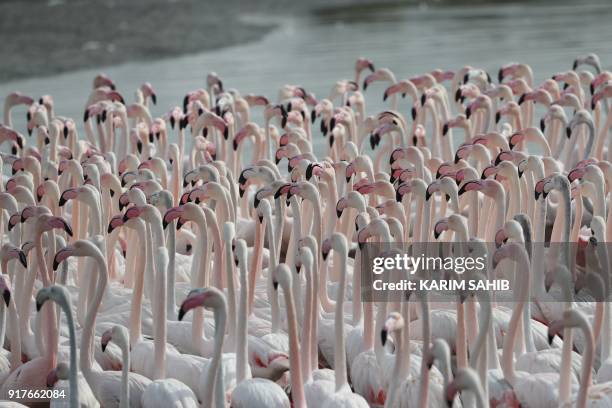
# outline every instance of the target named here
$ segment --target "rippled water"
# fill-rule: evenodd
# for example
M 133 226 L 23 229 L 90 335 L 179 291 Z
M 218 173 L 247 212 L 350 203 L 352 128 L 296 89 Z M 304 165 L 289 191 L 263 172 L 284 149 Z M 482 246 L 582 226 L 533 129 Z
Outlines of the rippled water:
M 536 80 L 543 80 L 558 71 L 570 68 L 575 56 L 588 52 L 598 53 L 604 66 L 612 65 L 612 23 L 612 2 L 590 1 L 583 4 L 551 2 L 462 5 L 435 4 L 428 6 L 423 5 L 338 7 L 282 19 L 280 27 L 257 42 L 193 55 L 74 72 L 50 77 L 24 80 L 0 85 L 0 95 L 16 89 L 32 95 L 52 94 L 56 102 L 56 114 L 80 118 L 95 73 L 103 70 L 116 81 L 120 90 L 130 99 L 132 91 L 145 81 L 151 82 L 158 93 L 158 106 L 153 108 L 153 115 L 159 115 L 180 102 L 186 91 L 205 86 L 206 72 L 217 71 L 226 86 L 237 88 L 243 93 L 261 93 L 275 99 L 277 88 L 286 83 L 300 84 L 320 97 L 327 96 L 332 85 L 340 78 L 352 78 L 354 59 L 359 56 L 368 56 L 379 67 L 390 67 L 400 79 L 436 68 L 456 69 L 468 63 L 495 72 L 501 64 L 513 61 L 527 62 L 534 68 Z M 382 85 L 376 84 L 368 92 L 368 111 L 373 112 L 382 108 Z M 260 24 L 279 18 L 256 14 L 245 16 Z M 17 122 L 21 127 L 25 121 L 18 118 Z

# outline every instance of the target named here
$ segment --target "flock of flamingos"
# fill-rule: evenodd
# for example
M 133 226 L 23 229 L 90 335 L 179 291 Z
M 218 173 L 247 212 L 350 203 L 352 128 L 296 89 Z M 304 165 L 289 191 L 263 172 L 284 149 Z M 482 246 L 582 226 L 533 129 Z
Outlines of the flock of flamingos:
M 283 85 L 276 100 L 231 89 L 214 73 L 207 75 L 206 88 L 194 89 L 162 117 L 153 118 L 148 107 L 158 102 L 151 83 L 141 85 L 132 103 L 103 73 L 96 76 L 81 119 L 58 116 L 51 94 L 35 98 L 15 92 L 6 96 L 0 133 L 2 173 L 0 275 L 0 406 L 141 407 L 487 407 L 612 407 L 612 310 L 608 298 L 612 249 L 601 243 L 612 242 L 612 146 L 610 142 L 612 73 L 602 70 L 598 56 L 589 54 L 568 62 L 568 69 L 536 84 L 530 65 L 511 62 L 492 75 L 470 65 L 455 71 L 436 70 L 404 79 L 364 58 L 357 59 L 353 78 L 336 81 L 328 97 L 320 99 L 300 86 Z M 513 283 L 516 301 L 498 303 L 490 292 L 458 292 L 455 301 L 435 302 L 423 291 L 390 293 L 384 301 L 364 301 L 361 296 L 361 252 L 363 243 L 409 244 L 427 242 L 496 243 L 485 276 L 507 276 Z M 365 112 L 368 98 L 387 103 L 388 109 L 369 117 Z M 34 391 L 58 397 L 37 400 Z

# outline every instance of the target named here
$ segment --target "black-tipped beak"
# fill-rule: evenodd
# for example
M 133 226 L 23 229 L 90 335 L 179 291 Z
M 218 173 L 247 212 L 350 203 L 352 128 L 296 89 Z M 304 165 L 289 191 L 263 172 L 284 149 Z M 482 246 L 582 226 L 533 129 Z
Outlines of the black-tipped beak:
M 384 347 L 387 341 L 388 333 L 386 329 L 382 329 L 384 330 L 381 330 L 381 342 Z
M 471 107 L 467 107 L 465 113 L 467 119 L 469 119 L 472 113 Z
M 401 203 L 403 197 L 397 190 L 396 193 L 396 201 Z
M 245 190 L 241 184 L 239 186 L 239 197 L 242 198 L 243 198 L 244 194 L 245 194 Z
M 496 112 L 495 118 L 495 122 L 496 124 L 499 123 L 499 122 L 501 118 L 501 114 L 500 112 Z
M 309 181 L 312 177 L 313 168 L 313 164 L 311 163 L 309 163 L 306 169 L 305 176 L 306 176 L 306 180 Z
M 316 111 L 313 109 L 311 112 L 311 123 L 314 123 L 316 119 Z
M 525 94 L 523 94 L 519 97 L 518 104 L 518 105 L 522 105 L 525 101 Z
M 428 190 L 427 188 L 425 195 L 425 200 L 428 201 L 429 201 L 430 197 L 431 199 L 431 194 Z
M 11 296 L 10 291 L 9 291 L 5 289 L 3 292 L 3 298 L 5 303 L 8 308 L 9 305 Z
M 383 102 L 387 100 L 388 96 L 388 94 L 386 90 L 383 95 Z
M 503 70 L 501 67 L 498 72 L 498 81 L 500 84 L 503 80 L 504 79 Z
M 254 208 L 258 208 L 259 205 L 261 200 L 257 198 L 257 197 L 255 194 L 254 201 Z
M 140 155 L 142 152 L 143 146 L 142 141 L 138 140 L 137 143 L 137 150 Z
M 182 220 L 179 218 L 176 223 L 176 229 L 177 231 L 181 229 L 184 224 L 185 223 L 180 221 Z
M 543 133 L 545 131 L 546 123 L 545 125 L 545 120 L 543 117 L 540 121 L 540 129 Z
M 157 98 L 155 93 L 152 93 L 151 95 L 151 99 L 154 105 L 156 105 L 157 101 Z
M 415 107 L 414 106 L 411 108 L 411 112 L 412 120 L 415 120 L 417 115 L 417 112 Z
M 42 303 L 36 302 L 36 310 L 38 313 L 41 309 L 43 305 Z
M 53 270 L 56 271 L 59 265 L 59 263 L 54 257 L 52 268 L 53 266 Z
M 442 133 L 443 136 L 445 136 L 448 132 L 449 127 L 448 124 L 445 123 L 443 126 Z
M 162 223 L 164 231 L 165 229 L 166 231 L 168 224 L 168 222 L 164 219 Z
M 566 137 L 569 139 L 571 137 L 572 131 L 570 127 L 568 126 L 566 129 Z
M 456 89 L 458 90 L 456 91 L 454 96 L 455 100 L 455 102 L 459 101 L 461 98 L 461 91 L 460 89 Z
M 278 290 L 278 285 L 279 285 L 277 281 L 273 281 L 273 286 L 274 290 Z
M 555 335 L 548 334 L 547 339 L 548 337 L 548 344 L 551 345 L 552 345 L 553 341 L 554 341 Z
M 180 309 L 179 307 L 178 317 L 178 321 L 182 321 L 182 320 L 186 313 L 182 307 Z
M 62 207 L 64 206 L 67 200 L 62 196 L 61 196 L 59 200 L 59 206 Z
M 73 232 L 70 226 L 70 225 L 65 222 L 63 223 L 64 227 L 64 231 L 68 234 L 67 235 L 71 237 L 73 236 Z
M 363 85 L 363 90 L 366 91 L 368 86 L 368 84 L 366 80 L 364 80 Z
M 101 342 L 101 348 L 102 352 L 105 352 L 107 345 L 107 343 Z
M 329 254 L 329 251 L 322 251 L 322 255 L 323 261 L 326 261 Z
M 19 251 L 19 261 L 25 269 L 26 267 L 27 269 L 27 258 L 24 252 L 23 251 Z

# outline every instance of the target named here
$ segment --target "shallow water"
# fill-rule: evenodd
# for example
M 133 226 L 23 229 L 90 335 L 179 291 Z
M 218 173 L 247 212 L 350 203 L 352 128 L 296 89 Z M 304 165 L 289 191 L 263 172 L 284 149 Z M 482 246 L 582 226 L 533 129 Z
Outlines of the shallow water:
M 589 1 L 582 4 L 551 2 L 460 5 L 436 4 L 430 6 L 400 5 L 341 7 L 282 18 L 254 13 L 242 16 L 258 24 L 281 22 L 280 27 L 256 42 L 197 54 L 154 61 L 136 62 L 100 69 L 83 70 L 49 77 L 16 81 L 0 85 L 0 96 L 16 89 L 33 96 L 52 94 L 56 103 L 56 114 L 81 119 L 93 76 L 102 70 L 114 79 L 127 99 L 131 101 L 133 91 L 144 81 L 150 81 L 158 93 L 158 106 L 152 108 L 153 115 L 160 115 L 181 102 L 186 91 L 205 86 L 206 72 L 215 71 L 221 76 L 226 87 L 238 88 L 242 93 L 262 93 L 275 100 L 278 87 L 286 83 L 300 84 L 320 98 L 326 96 L 337 79 L 354 77 L 353 66 L 356 57 L 363 56 L 373 59 L 377 67 L 389 67 L 400 80 L 436 68 L 457 69 L 466 64 L 483 68 L 495 74 L 500 65 L 512 61 L 527 62 L 533 67 L 538 82 L 559 71 L 571 68 L 575 56 L 589 52 L 598 53 L 605 68 L 612 64 L 612 26 L 609 22 L 612 15 L 612 2 Z M 367 92 L 368 112 L 372 113 L 383 108 L 382 95 L 384 84 L 374 84 Z M 23 130 L 25 119 L 22 108 L 15 113 L 17 126 Z

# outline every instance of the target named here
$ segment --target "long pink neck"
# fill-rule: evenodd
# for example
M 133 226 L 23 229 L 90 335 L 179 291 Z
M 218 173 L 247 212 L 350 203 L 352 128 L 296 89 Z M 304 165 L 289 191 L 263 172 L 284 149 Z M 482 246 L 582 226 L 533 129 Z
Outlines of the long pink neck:
M 130 315 L 130 344 L 134 345 L 141 341 L 141 322 L 142 300 L 144 288 L 144 284 L 145 262 L 142 256 L 137 257 L 137 263 L 135 281 L 132 295 L 132 299 Z M 146 253 L 145 238 L 146 240 L 144 225 L 142 225 L 138 230 L 138 242 L 140 246 L 141 255 Z
M 202 406 L 213 407 L 213 391 L 216 385 L 217 389 L 224 389 L 221 366 L 223 342 L 225 334 L 226 319 L 227 315 L 226 306 L 225 307 L 215 308 L 214 313 L 215 326 L 214 343 L 214 349 L 212 358 L 208 370 L 209 375 L 206 376 L 205 393 Z M 218 406 L 224 406 L 224 400 L 220 401 L 215 401 Z
M 520 298 L 515 305 L 515 307 L 510 322 L 506 340 L 503 346 L 502 365 L 502 369 L 505 378 L 513 387 L 516 380 L 516 376 L 514 368 L 513 353 L 517 338 L 519 324 L 523 316 L 523 311 L 529 290 L 530 285 L 529 268 L 529 263 L 526 257 L 520 257 L 517 261 L 521 265 L 514 270 L 519 274 L 522 273 L 527 276 L 516 276 L 515 280 L 518 284 L 516 292 Z
M 153 380 L 165 378 L 165 371 L 166 343 L 167 339 L 166 310 L 166 273 L 167 263 L 162 263 L 156 262 L 156 272 L 155 276 L 156 284 L 155 292 L 156 301 L 154 307 L 155 330 L 154 345 L 155 356 L 154 357 L 154 365 Z
M 585 340 L 585 350 L 582 359 L 582 367 L 580 387 L 578 395 L 577 408 L 585 408 L 586 406 L 588 395 L 588 390 L 591 384 L 592 378 L 592 371 L 594 355 L 594 340 L 592 331 L 588 322 L 584 320 L 581 320 L 580 328 L 582 329 Z M 564 353 L 563 357 L 565 360 L 567 356 Z M 571 353 L 569 357 L 571 360 Z
M 254 289 L 258 278 L 258 272 L 261 271 L 263 258 L 263 249 L 265 222 L 256 225 L 255 230 L 255 242 L 254 247 L 255 251 L 251 261 L 249 275 L 249 287 Z M 249 291 L 247 316 L 250 316 L 253 309 L 255 290 L 253 289 Z
M 338 293 L 336 303 L 336 307 L 334 324 L 335 330 L 334 365 L 336 388 L 338 392 L 348 386 L 347 375 L 345 343 L 344 316 L 343 308 L 346 285 L 346 273 L 348 252 L 348 248 L 343 248 L 340 254 L 340 279 Z
M 80 368 L 89 384 L 93 387 L 93 380 L 91 376 L 92 372 L 92 362 L 91 357 L 95 323 L 96 318 L 108 281 L 108 273 L 105 260 L 100 254 L 93 255 L 97 266 L 98 280 L 94 297 L 87 312 L 81 340 L 80 357 Z
M 287 319 L 288 323 L 290 356 L 291 382 L 292 394 L 294 407 L 299 408 L 305 408 L 306 406 L 302 377 L 299 340 L 298 338 L 297 319 L 294 301 L 292 291 L 290 287 L 282 287 L 285 295 Z
M 302 327 L 302 332 L 301 336 L 304 361 L 302 366 L 303 370 L 303 377 L 306 382 L 311 381 L 312 365 L 311 353 L 312 331 L 312 323 L 314 314 L 314 310 L 313 306 L 314 302 L 312 279 L 312 265 L 303 264 L 302 269 L 304 272 L 306 279 L 306 285 L 305 306 L 304 319 Z
M 49 370 L 54 369 L 57 362 L 58 331 L 54 304 L 49 302 L 43 306 L 43 307 L 46 318 L 44 323 L 46 328 L 47 353 L 47 357 L 49 361 Z M 40 272 L 44 287 L 49 287 L 51 283 L 47 270 L 48 270 L 42 247 L 42 234 L 38 233 L 36 236 L 36 253 L 38 260 L 39 272 Z
M 15 302 L 13 298 L 11 298 L 9 303 L 8 312 L 8 323 L 11 330 L 10 336 L 11 346 L 10 371 L 12 372 L 22 364 L 21 355 L 21 339 L 19 327 L 19 320 L 18 316 Z

